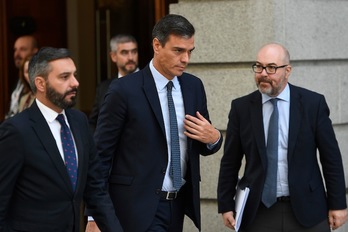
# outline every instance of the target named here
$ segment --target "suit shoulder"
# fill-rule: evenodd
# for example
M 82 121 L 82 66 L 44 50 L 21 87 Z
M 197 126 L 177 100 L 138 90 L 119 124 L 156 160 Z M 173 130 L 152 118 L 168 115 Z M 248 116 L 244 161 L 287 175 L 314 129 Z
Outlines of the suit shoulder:
M 232 102 L 237 103 L 243 103 L 249 101 L 255 100 L 257 99 L 261 99 L 261 93 L 257 90 L 255 91 L 250 93 L 246 95 L 233 99 Z
M 117 86 L 125 86 L 129 85 L 133 86 L 142 82 L 140 79 L 141 78 L 143 74 L 143 70 L 139 70 L 138 72 L 132 73 L 127 75 L 120 78 L 114 79 L 110 84 L 110 88 L 113 88 Z
M 9 118 L 4 121 L 1 125 L 6 124 L 8 125 L 11 124 L 16 127 L 23 128 L 28 125 L 29 125 L 30 118 L 29 115 L 29 109 L 26 109 L 20 113 L 17 114 L 12 117 Z
M 181 76 L 181 77 L 186 79 L 190 81 L 197 82 L 195 81 L 199 82 L 202 82 L 202 80 L 198 77 L 192 74 L 184 72 Z
M 288 85 L 290 86 L 290 91 L 296 91 L 302 94 L 304 94 L 316 96 L 323 96 L 323 94 L 301 87 L 292 85 Z
M 290 85 L 290 95 L 293 96 L 298 96 L 301 98 L 306 100 L 306 102 L 315 102 L 324 100 L 325 102 L 325 96 L 322 94 L 305 88 L 297 86 Z

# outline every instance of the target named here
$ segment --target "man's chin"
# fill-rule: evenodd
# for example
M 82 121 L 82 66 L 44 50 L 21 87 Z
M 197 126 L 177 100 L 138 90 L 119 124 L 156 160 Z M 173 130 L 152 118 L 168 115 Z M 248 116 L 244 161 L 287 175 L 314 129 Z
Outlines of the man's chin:
M 66 108 L 70 108 L 75 106 L 76 104 L 76 97 L 70 97 L 70 98 L 64 101 L 64 106 L 65 104 Z
M 136 69 L 136 67 L 130 67 L 132 68 L 127 68 L 126 70 L 128 74 L 129 74 L 133 73 Z
M 260 86 L 258 87 L 260 88 L 258 88 L 261 93 L 263 94 L 270 95 L 272 93 L 272 89 L 270 88 L 264 88 Z

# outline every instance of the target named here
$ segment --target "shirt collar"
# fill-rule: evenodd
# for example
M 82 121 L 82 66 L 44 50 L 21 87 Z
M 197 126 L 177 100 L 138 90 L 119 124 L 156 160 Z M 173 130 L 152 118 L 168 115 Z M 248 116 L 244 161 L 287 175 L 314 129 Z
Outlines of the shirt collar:
M 153 60 L 151 60 L 149 65 L 152 75 L 153 75 L 157 90 L 160 91 L 166 90 L 166 86 L 169 81 L 166 77 L 164 77 L 161 73 L 157 71 L 153 64 Z M 179 86 L 179 82 L 177 76 L 176 76 L 171 80 L 173 83 L 174 89 L 178 89 Z
M 43 115 L 47 122 L 51 123 L 57 118 L 58 114 L 57 112 L 48 107 L 42 103 L 36 98 L 36 102 L 39 109 Z M 64 115 L 64 116 L 66 120 L 65 110 L 64 110 L 60 113 Z
M 119 73 L 121 72 L 118 72 L 118 76 L 117 77 L 119 78 L 124 77 Z M 139 71 L 139 68 L 138 68 L 133 72 L 131 73 L 135 73 L 135 72 Z

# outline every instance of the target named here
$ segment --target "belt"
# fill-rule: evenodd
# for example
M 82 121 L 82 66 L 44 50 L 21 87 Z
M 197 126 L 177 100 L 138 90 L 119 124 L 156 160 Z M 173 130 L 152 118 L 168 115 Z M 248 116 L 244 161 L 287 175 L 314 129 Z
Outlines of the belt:
M 277 202 L 289 202 L 290 200 L 290 196 L 280 196 L 282 197 L 277 197 Z
M 177 198 L 178 194 L 178 192 L 176 191 L 174 192 L 160 191 L 159 196 L 160 194 L 161 199 L 170 200 L 175 200 Z

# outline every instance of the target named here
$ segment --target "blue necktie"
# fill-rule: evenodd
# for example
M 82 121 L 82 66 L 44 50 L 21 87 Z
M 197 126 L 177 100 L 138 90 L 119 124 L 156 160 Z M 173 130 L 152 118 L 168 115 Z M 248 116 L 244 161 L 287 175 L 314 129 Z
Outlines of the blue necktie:
M 182 183 L 181 174 L 180 150 L 177 119 L 173 100 L 172 95 L 173 82 L 169 81 L 167 85 L 167 90 L 168 106 L 169 112 L 170 126 L 171 148 L 171 156 L 170 175 L 172 176 L 174 188 L 175 188 L 178 192 L 181 187 Z
M 71 132 L 65 121 L 64 116 L 63 114 L 59 114 L 56 119 L 58 120 L 61 125 L 61 131 L 60 129 L 61 136 L 61 140 L 63 149 L 66 168 L 71 181 L 73 190 L 75 191 L 77 180 L 77 165 L 75 149 L 74 142 L 72 138 Z
M 275 98 L 270 100 L 273 105 L 273 112 L 270 118 L 269 125 L 267 143 L 267 156 L 268 162 L 266 178 L 262 195 L 262 201 L 267 208 L 271 207 L 276 201 L 277 195 L 276 197 L 277 175 L 278 151 L 278 128 L 279 114 L 277 104 L 279 99 Z

